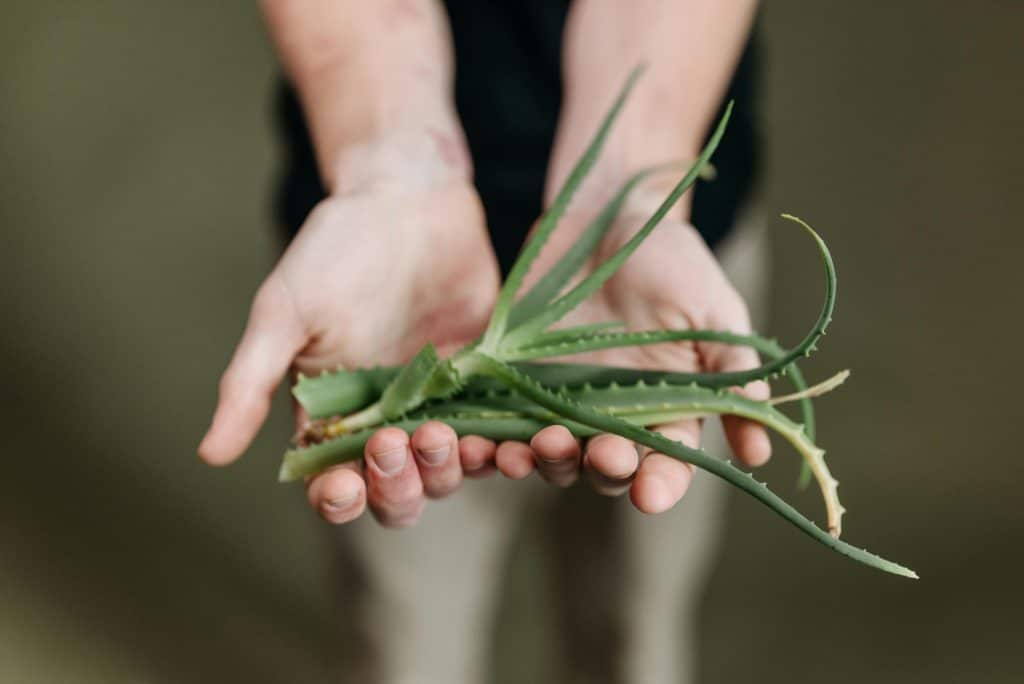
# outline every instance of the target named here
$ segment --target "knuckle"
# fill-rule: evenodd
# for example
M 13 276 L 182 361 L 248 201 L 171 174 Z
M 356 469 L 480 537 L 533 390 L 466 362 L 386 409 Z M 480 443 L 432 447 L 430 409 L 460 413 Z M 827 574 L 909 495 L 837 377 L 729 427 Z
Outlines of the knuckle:
M 371 496 L 372 501 L 378 506 L 386 510 L 400 511 L 419 504 L 423 497 L 423 484 L 418 475 L 414 477 L 400 477 L 394 482 L 389 482 L 386 487 L 379 487 Z
M 424 482 L 424 493 L 427 498 L 434 499 L 438 499 L 446 497 L 458 490 L 462 482 L 461 473 L 456 472 L 431 479 L 430 483 Z
M 399 529 L 411 527 L 418 523 L 424 507 L 424 502 L 420 501 L 415 506 L 403 508 L 394 508 L 387 506 L 371 506 L 371 511 L 378 522 L 384 527 L 394 529 Z

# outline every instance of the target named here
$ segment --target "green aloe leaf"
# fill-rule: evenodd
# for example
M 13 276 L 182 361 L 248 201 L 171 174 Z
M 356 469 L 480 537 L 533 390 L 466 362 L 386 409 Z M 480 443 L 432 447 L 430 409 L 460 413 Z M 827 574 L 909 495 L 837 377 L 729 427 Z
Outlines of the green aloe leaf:
M 504 335 L 514 300 L 529 270 L 561 218 L 578 188 L 596 162 L 610 131 L 626 100 L 643 71 L 641 66 L 633 70 L 590 144 L 568 177 L 551 205 L 544 214 L 511 270 L 500 292 L 488 327 L 481 341 L 481 348 L 494 349 Z
M 763 353 L 767 350 L 766 341 L 760 338 L 723 331 L 695 330 L 656 330 L 648 331 L 606 332 L 598 331 L 568 339 L 547 338 L 545 334 L 533 335 L 518 347 L 512 345 L 518 331 L 511 331 L 502 358 L 509 361 L 522 361 L 557 356 L 563 356 L 605 349 L 679 341 L 707 341 L 750 346 Z M 832 317 L 835 304 L 837 277 L 831 253 L 821 238 L 807 223 L 786 213 L 783 217 L 796 222 L 813 238 L 821 256 L 825 272 L 825 297 L 819 314 L 802 341 L 790 350 L 759 367 L 743 371 L 702 374 L 694 380 L 709 386 L 742 386 L 754 380 L 765 379 L 781 372 L 800 358 L 808 356 L 823 335 Z
M 356 411 L 378 400 L 389 382 L 398 374 L 398 368 L 375 367 L 349 370 L 340 370 L 313 377 L 301 376 L 291 390 L 294 397 L 311 418 L 317 419 Z
M 525 397 L 569 420 L 585 425 L 599 431 L 616 434 L 648 447 L 655 451 L 692 464 L 713 474 L 736 486 L 762 503 L 806 534 L 834 551 L 871 567 L 908 578 L 918 578 L 917 574 L 910 569 L 842 541 L 819 527 L 749 474 L 724 461 L 613 416 L 602 413 L 550 391 L 507 364 L 479 353 L 482 369 Z
M 320 472 L 336 464 L 362 459 L 366 443 L 378 427 L 359 430 L 312 446 L 290 449 L 285 453 L 279 473 L 279 482 L 291 482 Z M 438 415 L 436 419 L 442 420 L 460 434 L 470 434 L 487 435 L 494 440 L 528 440 L 538 431 L 551 423 L 532 418 L 507 418 L 499 420 L 492 418 L 462 418 L 455 416 Z M 429 415 L 385 423 L 411 433 L 418 427 L 434 417 Z
M 758 421 L 783 435 L 806 459 L 816 458 L 814 442 L 808 439 L 805 430 L 775 409 L 773 404 L 791 401 L 802 395 L 816 396 L 835 388 L 847 375 L 843 373 L 800 393 L 763 402 L 752 401 L 734 393 L 704 388 L 693 384 L 673 385 L 663 381 L 653 385 L 640 381 L 632 385 L 611 384 L 605 387 L 582 386 L 563 390 L 566 395 L 586 405 L 640 425 L 654 425 L 690 417 L 727 414 L 741 415 Z M 432 401 L 397 422 L 386 423 L 413 430 L 427 420 L 434 419 L 452 424 L 461 432 L 469 431 L 493 439 L 527 439 L 544 426 L 556 423 L 566 424 L 578 438 L 593 434 L 593 430 L 564 419 L 496 383 L 497 389 L 476 390 L 468 388 L 452 398 Z M 310 475 L 332 465 L 361 457 L 365 440 L 376 428 L 343 435 L 288 452 L 286 471 L 294 477 Z M 536 421 L 527 424 L 522 419 Z
M 425 345 L 414 359 L 406 365 L 384 391 L 379 402 L 380 410 L 385 419 L 394 419 L 417 407 L 430 398 L 447 396 L 458 390 L 461 384 L 457 375 L 449 361 L 440 359 L 432 344 Z
M 550 269 L 513 307 L 509 317 L 508 326 L 513 327 L 536 315 L 559 294 L 599 245 L 613 224 L 630 193 L 637 185 L 654 173 L 674 167 L 676 165 L 663 165 L 642 170 L 627 180 L 570 247 Z
M 613 275 L 665 217 L 671 208 L 696 181 L 703 166 L 708 162 L 718 146 L 724 133 L 732 111 L 732 103 L 730 102 L 714 132 L 695 163 L 688 172 L 673 189 L 655 212 L 634 236 L 614 254 L 568 292 L 532 318 L 524 322 L 507 334 L 502 342 L 502 350 L 517 348 L 527 343 L 538 334 L 563 317 L 596 291 Z

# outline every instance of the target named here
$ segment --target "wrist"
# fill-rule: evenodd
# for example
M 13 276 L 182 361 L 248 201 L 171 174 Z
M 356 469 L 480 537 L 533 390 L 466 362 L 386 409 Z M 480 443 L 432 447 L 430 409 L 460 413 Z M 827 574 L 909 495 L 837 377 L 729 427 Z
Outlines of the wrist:
M 411 125 L 400 124 L 388 129 L 376 130 L 363 136 L 346 138 L 322 169 L 325 185 L 332 195 L 347 195 L 384 187 L 406 190 L 426 191 L 433 188 L 472 183 L 472 163 L 461 127 L 451 118 L 438 117 L 435 121 L 421 120 Z
M 564 53 L 564 98 L 547 196 L 552 196 L 598 126 L 604 112 L 631 68 L 643 63 L 647 68 L 614 126 L 596 170 L 594 186 L 615 187 L 632 174 L 649 166 L 696 159 L 731 76 L 749 31 L 756 3 L 750 0 L 723 3 L 709 0 L 673 4 L 650 0 L 622 3 L 581 0 L 574 2 L 567 22 Z
M 614 125 L 596 163 L 577 194 L 580 205 L 602 205 L 638 172 L 660 167 L 666 167 L 644 178 L 630 193 L 626 207 L 637 206 L 656 208 L 700 153 L 703 126 L 687 123 L 684 113 L 674 108 L 659 107 L 644 90 L 649 90 L 649 83 L 641 82 Z M 601 103 L 610 102 L 614 94 L 573 92 L 568 88 L 550 164 L 545 197 L 552 199 L 590 141 L 602 120 Z M 688 205 L 688 199 L 683 200 L 676 207 Z
M 389 71 L 358 63 L 339 67 L 332 77 L 323 79 L 319 87 L 306 89 L 311 95 L 304 102 L 323 183 L 331 194 L 353 192 L 370 185 L 388 182 L 397 182 L 427 185 L 459 178 L 471 180 L 472 170 L 467 145 L 455 111 L 448 77 L 439 73 L 412 73 L 405 67 L 393 69 L 387 79 L 379 76 Z
M 450 160 L 465 149 L 454 108 L 452 46 L 444 6 L 431 0 L 411 0 L 402 3 L 364 2 L 357 0 L 333 0 L 329 3 L 300 3 L 264 0 L 264 8 L 273 41 L 300 99 L 313 144 L 322 181 L 329 192 L 344 192 L 352 182 L 365 183 L 367 179 L 395 175 L 386 168 L 389 161 L 416 160 L 418 169 L 428 165 L 431 139 Z

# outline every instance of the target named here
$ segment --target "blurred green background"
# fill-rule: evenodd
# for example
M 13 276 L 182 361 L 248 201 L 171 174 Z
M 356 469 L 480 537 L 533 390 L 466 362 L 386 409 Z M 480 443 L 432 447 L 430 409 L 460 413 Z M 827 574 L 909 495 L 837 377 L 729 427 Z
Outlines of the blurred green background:
M 283 402 L 248 457 L 230 469 L 210 470 L 193 453 L 212 407 L 216 380 L 241 330 L 251 295 L 276 250 L 267 211 L 275 158 L 268 108 L 276 70 L 255 8 L 247 3 L 44 2 L 8 5 L 0 28 L 0 249 L 3 474 L 0 478 L 0 682 L 325 681 L 344 608 L 331 603 L 323 530 L 296 489 L 275 484 L 276 465 L 289 428 Z M 723 555 L 702 607 L 702 682 L 1020 682 L 1024 676 L 1021 621 L 1024 526 L 1019 404 L 1024 187 L 1020 37 L 1024 14 L 1022 2 L 808 3 L 778 0 L 764 9 L 767 166 L 762 205 L 773 211 L 793 210 L 822 229 L 838 261 L 841 284 L 837 320 L 807 371 L 815 378 L 848 365 L 855 373 L 843 390 L 821 401 L 821 441 L 827 445 L 849 509 L 847 536 L 919 569 L 919 583 L 902 581 L 841 561 L 739 496 L 733 497 Z M 796 230 L 774 223 L 772 334 L 795 341 L 815 311 L 820 276 L 812 250 Z M 543 661 L 543 618 L 533 601 L 506 601 L 502 634 L 522 635 L 526 660 Z M 794 494 L 792 458 L 782 457 L 766 471 L 778 491 L 816 512 L 814 496 Z M 531 564 L 520 543 L 509 595 L 530 597 Z

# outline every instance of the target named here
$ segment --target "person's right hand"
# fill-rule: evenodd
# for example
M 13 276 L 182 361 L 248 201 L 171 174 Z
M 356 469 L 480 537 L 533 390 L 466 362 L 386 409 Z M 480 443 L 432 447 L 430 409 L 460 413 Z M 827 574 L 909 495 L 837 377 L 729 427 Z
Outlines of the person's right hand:
M 440 141 L 436 162 L 402 165 L 401 151 L 370 151 L 372 163 L 361 166 L 364 170 L 350 191 L 321 201 L 256 294 L 245 332 L 220 383 L 218 404 L 210 427 L 199 448 L 200 458 L 213 465 L 226 465 L 242 455 L 268 415 L 272 394 L 290 369 L 311 375 L 326 369 L 404 363 L 429 340 L 443 352 L 475 339 L 485 328 L 497 292 L 499 278 L 480 203 L 466 169 L 451 160 Z M 348 522 L 362 514 L 367 505 L 384 526 L 405 526 L 416 521 L 427 497 L 442 497 L 458 488 L 463 475 L 459 441 L 451 427 L 432 421 L 409 436 L 395 428 L 382 428 L 369 439 L 363 463 L 339 465 L 307 481 L 309 501 L 330 523 Z M 462 442 L 469 470 L 482 447 L 476 437 Z M 369 177 L 365 169 L 404 167 L 400 175 Z

